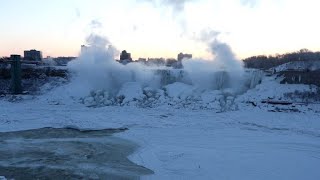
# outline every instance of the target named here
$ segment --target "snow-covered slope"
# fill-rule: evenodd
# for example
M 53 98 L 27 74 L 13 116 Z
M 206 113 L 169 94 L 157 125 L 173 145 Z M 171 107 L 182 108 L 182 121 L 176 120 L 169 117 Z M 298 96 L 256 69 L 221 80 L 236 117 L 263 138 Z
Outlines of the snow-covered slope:
M 289 70 L 299 70 L 297 71 L 306 70 L 312 70 L 310 71 L 319 70 L 320 68 L 320 61 L 296 61 L 294 62 L 289 62 L 278 66 L 270 69 L 270 70 L 278 72 Z
M 320 115 L 312 111 L 301 113 L 269 112 L 264 109 L 240 105 L 239 110 L 220 113 L 210 110 L 192 110 L 184 108 L 177 109 L 168 104 L 152 108 L 141 108 L 134 106 L 106 106 L 98 108 L 89 108 L 80 103 L 68 102 L 53 103 L 51 95 L 46 95 L 42 97 L 16 102 L 0 101 L 0 131 L 12 131 L 45 127 L 62 127 L 69 126 L 87 129 L 95 129 L 127 127 L 128 131 L 116 135 L 140 144 L 138 151 L 128 158 L 137 163 L 153 170 L 156 174 L 141 178 L 146 179 L 273 179 L 302 179 L 317 180 L 320 176 L 318 165 L 320 161 L 320 143 L 318 139 L 320 135 Z M 277 87 L 272 82 L 267 81 L 255 90 L 250 91 L 244 95 L 248 98 L 265 91 L 266 96 L 274 96 L 280 92 L 287 92 L 288 86 Z M 263 86 L 272 86 L 276 93 L 266 90 Z
M 236 94 L 233 89 L 210 90 L 200 91 L 196 87 L 180 82 L 170 84 L 161 89 L 156 89 L 148 87 L 142 89 L 139 83 L 130 82 L 123 85 L 118 94 L 120 104 L 114 104 L 105 101 L 111 95 L 106 91 L 95 91 L 80 102 L 65 85 L 54 88 L 44 88 L 51 90 L 40 96 L 19 96 L 11 97 L 12 102 L 7 101 L 9 97 L 1 97 L 0 102 L 0 132 L 13 131 L 46 127 L 77 127 L 81 129 L 128 128 L 129 130 L 116 135 L 140 144 L 138 151 L 129 157 L 133 161 L 154 171 L 154 175 L 141 177 L 144 179 L 286 179 L 304 179 L 317 180 L 320 176 L 318 165 L 320 161 L 320 140 L 320 125 L 319 104 L 295 104 L 287 106 L 262 104 L 263 99 L 286 100 L 284 94 L 289 92 L 300 91 L 314 91 L 316 86 L 279 84 L 280 79 L 276 80 L 272 77 L 257 78 L 255 73 L 245 85 L 252 88 L 241 94 Z M 300 110 L 296 112 L 271 111 L 279 107 L 289 109 L 296 108 Z M 150 103 L 148 108 L 138 105 L 139 102 Z M 105 106 L 97 106 L 96 102 L 105 103 Z M 261 83 L 256 85 L 255 81 Z

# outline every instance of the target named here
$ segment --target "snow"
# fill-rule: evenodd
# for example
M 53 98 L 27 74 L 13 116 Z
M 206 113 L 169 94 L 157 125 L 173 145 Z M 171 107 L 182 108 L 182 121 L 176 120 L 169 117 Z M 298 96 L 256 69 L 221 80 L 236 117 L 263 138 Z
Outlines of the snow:
M 312 86 L 300 84 L 290 84 L 292 85 L 284 84 L 280 84 L 281 78 L 278 78 L 274 76 L 270 76 L 272 77 L 264 77 L 264 79 L 262 83 L 257 85 L 254 89 L 250 89 L 236 100 L 244 102 L 245 101 L 253 101 L 251 100 L 257 101 L 265 99 L 285 100 L 284 94 L 296 91 L 302 91 L 300 92 L 307 91 L 314 92 L 316 87 L 317 86 Z
M 243 94 L 238 96 L 235 100 L 239 108 L 235 111 L 226 111 L 221 113 L 208 109 L 175 108 L 174 106 L 164 104 L 151 108 L 143 108 L 131 105 L 125 106 L 105 106 L 97 108 L 87 107 L 74 99 L 67 99 L 57 96 L 52 96 L 53 92 L 32 98 L 27 98 L 14 102 L 9 102 L 4 99 L 0 99 L 0 132 L 13 131 L 46 127 L 62 127 L 69 126 L 87 129 L 95 129 L 127 127 L 128 131 L 115 135 L 139 143 L 140 147 L 129 159 L 152 170 L 156 173 L 141 179 L 294 179 L 304 179 L 317 180 L 320 176 L 318 168 L 320 161 L 320 115 L 315 111 L 319 106 L 298 107 L 304 111 L 299 113 L 273 112 L 268 112 L 264 106 L 256 107 L 246 104 L 247 100 L 256 101 L 259 105 L 259 101 L 265 98 L 282 98 L 283 93 L 299 90 L 310 90 L 310 86 L 302 85 L 292 85 L 280 84 L 272 77 L 266 77 L 261 84 Z M 161 90 L 156 90 L 147 87 L 143 89 L 135 83 L 126 83 L 125 87 L 133 90 L 128 92 L 121 91 L 128 99 L 139 98 L 146 92 L 152 97 Z M 192 87 L 182 83 L 175 83 L 175 85 L 167 85 L 165 93 L 172 97 L 180 97 L 187 92 L 192 92 Z M 203 92 L 200 97 L 205 103 L 218 102 L 216 98 L 232 92 L 215 90 Z M 103 91 L 95 93 L 94 97 L 98 95 L 109 96 Z
M 307 70 L 307 69 L 312 71 L 319 70 L 320 68 L 320 61 L 296 61 L 292 62 L 289 62 L 278 66 L 270 69 L 273 71 L 275 68 L 276 72 L 279 72 L 289 70 Z
M 134 82 L 128 82 L 124 84 L 123 85 L 118 93 L 117 97 L 121 96 L 125 96 L 124 97 L 123 103 L 127 103 L 131 101 L 140 100 L 142 100 L 144 97 L 143 91 L 140 83 Z
M 169 97 L 176 99 L 186 99 L 186 97 L 192 95 L 193 86 L 189 85 L 180 82 L 176 82 L 171 84 L 170 84 L 166 86 L 165 87 L 166 92 Z

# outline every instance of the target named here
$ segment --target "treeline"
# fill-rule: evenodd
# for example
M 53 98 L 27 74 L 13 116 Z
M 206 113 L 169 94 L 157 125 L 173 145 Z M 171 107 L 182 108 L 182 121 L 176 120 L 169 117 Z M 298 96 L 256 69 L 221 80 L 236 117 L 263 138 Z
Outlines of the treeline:
M 8 57 L 0 57 L 0 62 L 2 61 L 6 61 L 11 59 Z
M 263 70 L 271 68 L 285 63 L 297 61 L 320 61 L 320 53 L 319 51 L 315 52 L 313 52 L 307 49 L 302 49 L 299 51 L 290 53 L 282 54 L 278 54 L 274 56 L 270 55 L 268 56 L 263 55 L 250 57 L 243 60 L 246 68 L 250 68 L 263 69 Z

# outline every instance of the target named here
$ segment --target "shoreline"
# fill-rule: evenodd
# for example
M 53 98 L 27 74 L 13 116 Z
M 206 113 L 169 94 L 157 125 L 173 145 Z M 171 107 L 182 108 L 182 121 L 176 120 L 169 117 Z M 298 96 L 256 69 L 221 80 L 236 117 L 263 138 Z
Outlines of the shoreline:
M 23 179 L 33 178 L 40 179 L 92 179 L 103 179 L 107 178 L 118 179 L 139 179 L 141 175 L 153 174 L 151 170 L 135 164 L 127 158 L 131 154 L 139 147 L 132 142 L 124 139 L 112 136 L 115 133 L 122 132 L 125 130 L 117 129 L 88 130 L 83 131 L 72 128 L 41 128 L 37 129 L 11 132 L 0 132 L 0 139 L 2 145 L 0 148 L 0 174 L 6 178 Z

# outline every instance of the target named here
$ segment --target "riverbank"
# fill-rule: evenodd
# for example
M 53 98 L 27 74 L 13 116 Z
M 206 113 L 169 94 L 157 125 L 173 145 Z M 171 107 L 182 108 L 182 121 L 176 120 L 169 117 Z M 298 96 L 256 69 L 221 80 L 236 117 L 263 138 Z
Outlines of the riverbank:
M 0 139 L 1 144 L 0 149 L 0 174 L 9 179 L 21 180 L 26 179 L 138 179 L 142 175 L 153 174 L 151 170 L 135 164 L 126 158 L 138 148 L 136 144 L 124 139 L 112 136 L 113 134 L 125 131 L 125 129 L 80 130 L 73 128 L 41 128 L 28 130 L 9 132 L 0 132 Z

